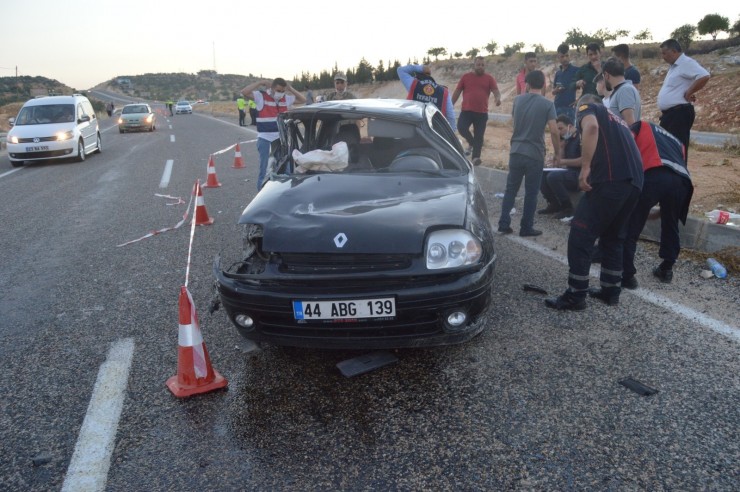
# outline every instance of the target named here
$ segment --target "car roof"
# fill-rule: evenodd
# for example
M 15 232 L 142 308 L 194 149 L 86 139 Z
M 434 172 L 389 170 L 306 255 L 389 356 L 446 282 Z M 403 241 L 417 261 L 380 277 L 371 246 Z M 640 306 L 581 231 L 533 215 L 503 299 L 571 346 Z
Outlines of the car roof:
M 149 106 L 149 104 L 147 103 L 129 103 L 131 104 L 127 104 L 124 106 L 122 107 L 137 106 Z
M 350 113 L 360 113 L 370 117 L 391 118 L 413 123 L 419 122 L 424 119 L 425 103 L 402 99 L 353 99 L 351 100 L 329 101 L 294 108 L 285 113 L 291 117 L 304 118 L 315 113 L 329 112 Z
M 25 103 L 24 102 L 24 106 L 40 106 L 54 104 L 74 104 L 78 101 L 82 99 L 87 99 L 83 96 L 77 95 L 63 95 L 61 96 L 48 96 L 38 97 L 30 100 Z

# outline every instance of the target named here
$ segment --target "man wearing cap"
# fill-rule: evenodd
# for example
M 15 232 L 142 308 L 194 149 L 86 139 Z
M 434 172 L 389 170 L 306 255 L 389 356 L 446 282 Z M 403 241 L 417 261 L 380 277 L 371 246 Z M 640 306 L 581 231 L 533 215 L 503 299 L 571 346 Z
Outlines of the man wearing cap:
M 456 127 L 454 107 L 447 87 L 437 83 L 431 76 L 431 67 L 428 65 L 421 65 L 409 64 L 398 68 L 397 71 L 398 76 L 408 93 L 406 99 L 433 103 L 437 106 L 448 121 L 453 131 L 456 131 Z
M 343 72 L 337 72 L 334 77 L 335 91 L 330 93 L 326 94 L 325 99 L 327 101 L 338 100 L 353 99 L 357 98 L 351 92 L 347 91 L 347 79 Z
M 674 39 L 668 39 L 660 45 L 661 53 L 663 60 L 669 63 L 668 71 L 657 97 L 657 104 L 662 113 L 660 117 L 660 126 L 676 136 L 685 148 L 686 159 L 688 159 L 688 153 L 691 129 L 695 118 L 695 109 L 693 104 L 696 100 L 695 94 L 705 86 L 710 77 L 709 72 L 697 62 L 683 53 L 680 43 Z
M 257 111 L 257 147 L 260 158 L 260 165 L 257 186 L 258 192 L 261 188 L 266 176 L 267 166 L 273 142 L 279 139 L 279 133 L 277 119 L 279 114 L 285 112 L 296 102 L 305 104 L 305 97 L 295 89 L 283 78 L 276 78 L 272 80 L 258 80 L 242 89 L 241 94 L 255 102 Z M 269 85 L 270 89 L 262 90 Z

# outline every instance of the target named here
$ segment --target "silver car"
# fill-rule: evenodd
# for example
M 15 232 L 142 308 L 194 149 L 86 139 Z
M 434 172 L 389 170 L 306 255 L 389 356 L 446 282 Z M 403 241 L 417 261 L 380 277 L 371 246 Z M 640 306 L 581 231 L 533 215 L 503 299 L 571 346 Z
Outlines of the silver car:
M 139 131 L 146 130 L 150 132 L 156 130 L 156 117 L 150 106 L 144 103 L 128 104 L 122 108 L 121 114 L 118 120 L 119 132 L 124 133 L 127 131 Z
M 192 114 L 193 110 L 192 105 L 187 101 L 178 101 L 175 106 L 175 114 Z

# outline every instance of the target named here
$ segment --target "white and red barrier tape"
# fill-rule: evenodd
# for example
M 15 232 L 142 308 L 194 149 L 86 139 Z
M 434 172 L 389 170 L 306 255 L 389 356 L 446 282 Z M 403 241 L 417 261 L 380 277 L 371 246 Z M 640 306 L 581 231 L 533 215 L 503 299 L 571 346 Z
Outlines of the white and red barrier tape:
M 187 220 L 196 190 L 194 186 L 187 208 L 181 220 L 174 226 L 153 231 L 137 239 L 133 240 L 117 245 L 117 247 L 121 247 L 127 245 L 138 242 L 144 239 L 157 235 L 161 233 L 180 228 Z M 167 205 L 177 205 L 181 203 L 186 203 L 179 197 L 171 197 L 171 196 L 155 194 L 155 196 L 165 198 L 178 200 L 178 203 L 167 203 Z M 196 223 L 194 219 L 192 223 Z

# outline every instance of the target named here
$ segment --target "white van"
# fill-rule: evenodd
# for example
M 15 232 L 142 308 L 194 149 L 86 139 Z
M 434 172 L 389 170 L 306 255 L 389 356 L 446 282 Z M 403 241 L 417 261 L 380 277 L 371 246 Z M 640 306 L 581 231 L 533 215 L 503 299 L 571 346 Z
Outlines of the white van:
M 12 126 L 7 136 L 7 149 L 10 162 L 13 167 L 21 166 L 26 161 L 32 161 L 75 157 L 79 161 L 84 161 L 87 154 L 94 152 L 99 153 L 103 150 L 97 118 L 90 102 L 86 97 L 76 94 L 71 96 L 51 96 L 41 97 L 27 101 L 23 106 L 15 119 L 11 121 Z

